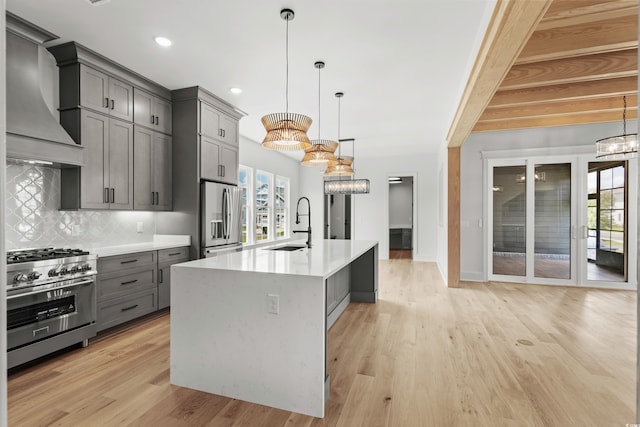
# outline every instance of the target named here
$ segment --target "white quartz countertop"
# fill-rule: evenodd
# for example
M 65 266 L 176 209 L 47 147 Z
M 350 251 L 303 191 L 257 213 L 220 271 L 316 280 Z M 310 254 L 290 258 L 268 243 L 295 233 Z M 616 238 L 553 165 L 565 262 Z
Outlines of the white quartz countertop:
M 88 247 L 87 250 L 99 257 L 113 256 L 141 252 L 157 250 L 180 247 L 190 246 L 190 235 L 154 235 L 154 240 L 146 242 L 119 245 Z
M 298 240 L 289 242 L 260 247 L 222 255 L 216 257 L 201 259 L 184 263 L 176 264 L 171 268 L 186 268 L 251 272 L 324 277 L 330 276 L 378 244 L 376 241 L 342 240 L 314 240 L 310 249 L 305 247 L 296 251 L 279 251 L 269 250 L 278 247 L 292 245 L 304 246 L 304 240 Z

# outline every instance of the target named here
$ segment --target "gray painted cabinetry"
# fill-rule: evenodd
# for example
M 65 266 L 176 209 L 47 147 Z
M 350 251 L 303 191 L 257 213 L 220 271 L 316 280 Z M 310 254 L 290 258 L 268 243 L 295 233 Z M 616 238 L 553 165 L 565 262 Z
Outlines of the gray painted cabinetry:
M 164 308 L 170 306 L 170 266 L 177 263 L 188 261 L 189 247 L 180 247 L 150 251 L 98 258 L 97 297 L 98 316 L 97 323 L 98 332 L 104 330 Z
M 346 266 L 335 274 L 329 277 L 326 281 L 326 293 L 327 315 L 330 315 L 341 301 L 349 294 L 350 282 L 350 266 Z
M 172 137 L 135 125 L 134 140 L 134 210 L 172 210 Z
M 200 258 L 200 232 L 199 228 L 200 196 L 200 180 L 206 180 L 226 183 L 237 184 L 238 156 L 238 123 L 244 113 L 202 88 L 196 86 L 172 91 L 173 113 L 173 205 L 174 215 L 159 215 L 156 224 L 156 232 L 160 234 L 187 234 L 191 236 L 191 246 L 190 259 Z
M 72 42 L 48 48 L 56 59 L 60 74 L 60 122 L 76 142 L 84 146 L 84 167 L 63 169 L 61 173 L 62 188 L 61 209 L 71 209 L 172 210 L 172 139 L 169 135 L 172 130 L 172 106 L 170 100 L 170 91 L 76 43 Z

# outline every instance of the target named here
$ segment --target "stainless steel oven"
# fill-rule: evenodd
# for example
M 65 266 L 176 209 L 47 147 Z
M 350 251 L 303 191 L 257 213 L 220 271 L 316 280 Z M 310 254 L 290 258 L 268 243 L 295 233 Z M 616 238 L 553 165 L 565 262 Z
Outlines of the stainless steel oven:
M 77 343 L 88 345 L 88 339 L 96 335 L 96 292 L 95 287 L 96 257 L 79 250 L 55 249 L 42 249 L 33 251 L 8 252 L 7 263 L 7 332 L 8 366 L 10 368 Z

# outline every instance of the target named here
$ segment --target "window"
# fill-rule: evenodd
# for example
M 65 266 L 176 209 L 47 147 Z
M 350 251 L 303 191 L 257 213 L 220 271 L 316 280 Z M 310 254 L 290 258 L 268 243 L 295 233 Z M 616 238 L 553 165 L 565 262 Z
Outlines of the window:
M 275 221 L 276 239 L 281 238 L 287 238 L 289 235 L 288 225 L 289 221 L 288 206 L 289 208 L 289 179 L 284 177 L 277 176 L 276 179 L 275 204 L 276 214 Z
M 242 243 L 253 243 L 253 233 L 251 233 L 252 227 L 253 217 L 251 213 L 251 209 L 253 205 L 252 201 L 252 197 L 248 197 L 248 195 L 252 194 L 253 174 L 253 169 L 244 166 L 240 166 L 239 169 L 238 179 L 241 196 L 242 214 L 241 212 L 242 232 Z
M 256 170 L 255 181 L 255 241 L 270 240 L 274 238 L 271 225 L 272 219 L 272 208 L 273 204 L 272 200 L 273 174 L 259 170 Z

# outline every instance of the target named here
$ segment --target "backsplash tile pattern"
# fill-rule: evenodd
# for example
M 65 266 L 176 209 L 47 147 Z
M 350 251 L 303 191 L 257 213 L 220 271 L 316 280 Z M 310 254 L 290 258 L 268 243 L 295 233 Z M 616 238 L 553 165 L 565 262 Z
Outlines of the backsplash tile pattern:
M 155 217 L 153 212 L 135 211 L 60 211 L 60 169 L 12 163 L 8 162 L 6 172 L 7 182 L 5 206 L 6 211 L 5 236 L 7 250 L 41 247 L 86 247 L 104 246 L 151 241 L 155 230 Z M 143 233 L 137 233 L 137 226 L 140 221 L 143 225 Z

